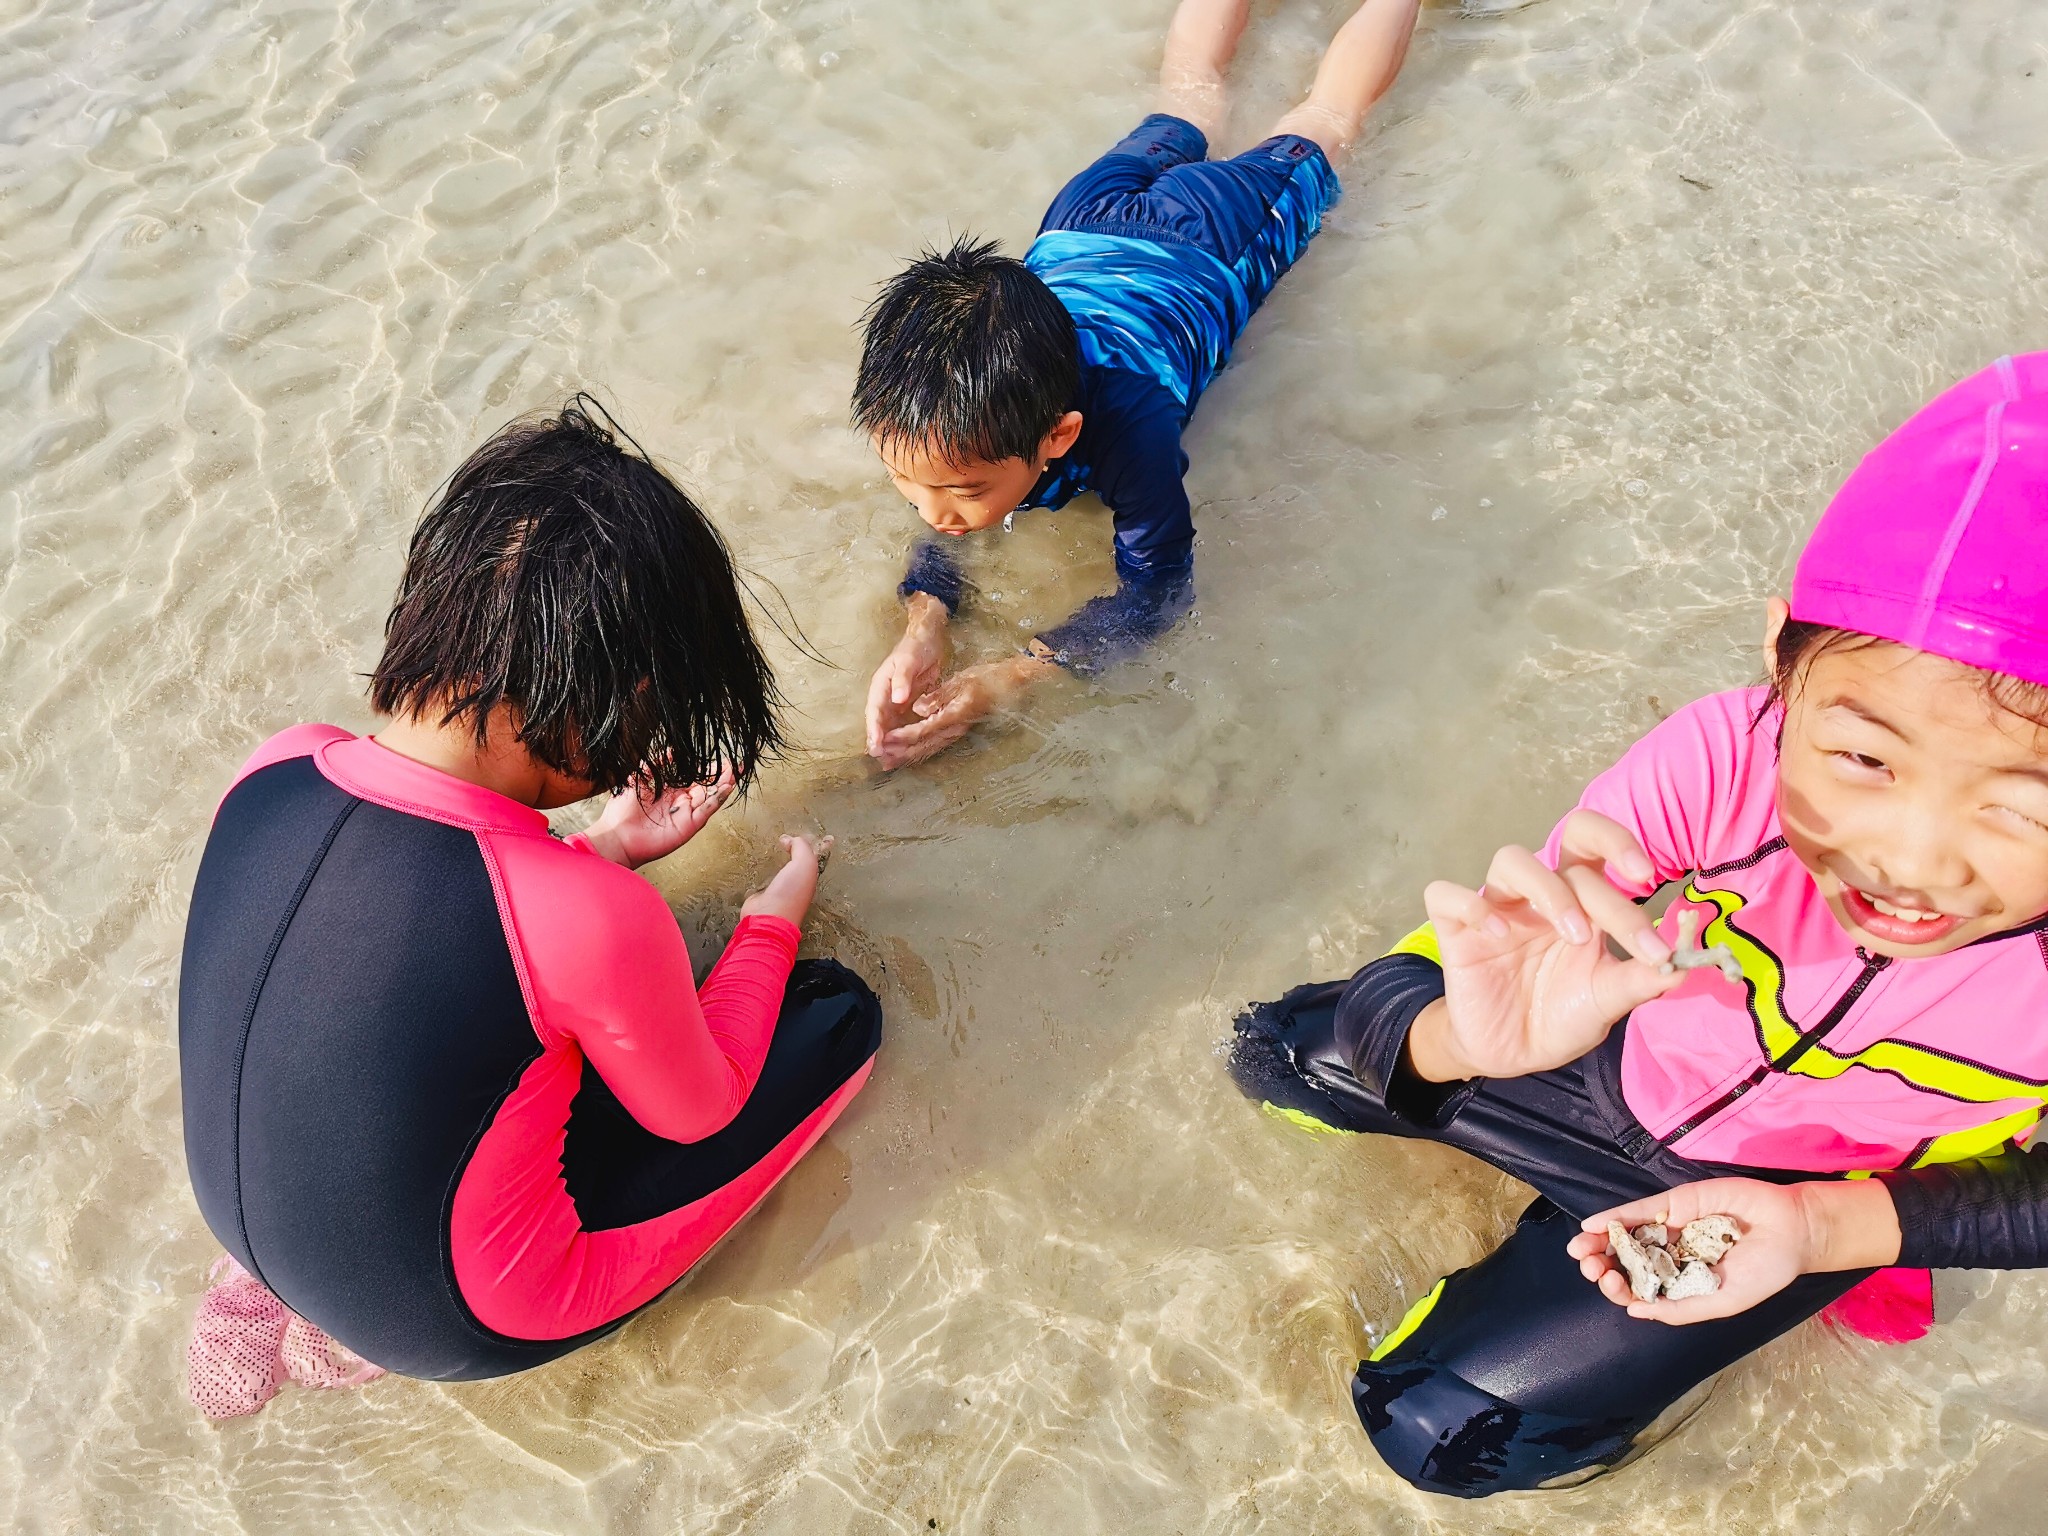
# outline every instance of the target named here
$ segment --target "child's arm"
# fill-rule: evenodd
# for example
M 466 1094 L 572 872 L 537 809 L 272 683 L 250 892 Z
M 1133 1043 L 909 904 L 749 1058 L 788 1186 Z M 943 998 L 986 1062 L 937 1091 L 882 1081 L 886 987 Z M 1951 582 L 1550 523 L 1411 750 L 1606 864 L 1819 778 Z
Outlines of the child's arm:
M 2010 1149 L 1993 1156 L 1877 1175 L 1892 1194 L 1903 1239 L 1899 1262 L 1917 1267 L 2048 1268 L 2048 1154 Z
M 1593 781 L 1538 855 L 1514 846 L 1499 851 L 1481 892 L 1439 882 L 1424 896 L 1442 948 L 1446 997 L 1422 1011 L 1407 1035 L 1407 1065 L 1428 1082 L 1515 1075 L 1561 1065 L 1594 1046 L 1628 1010 L 1678 984 L 1684 974 L 1657 971 L 1669 951 L 1636 901 L 1670 880 L 1764 841 L 1775 812 L 1768 723 L 1754 732 L 1749 722 L 1761 696 L 1747 690 L 1710 696 L 1672 714 Z M 1601 933 L 1613 935 L 1636 959 L 1622 962 L 1607 954 Z
M 915 589 L 905 594 L 906 624 L 904 634 L 873 676 L 865 709 L 867 752 L 892 768 L 900 765 L 891 749 L 891 737 L 917 719 L 914 706 L 938 685 L 947 655 L 951 607 L 926 589 Z
M 906 612 L 905 633 L 871 679 L 865 718 L 867 751 L 890 767 L 900 766 L 888 744 L 889 735 L 918 719 L 912 706 L 938 685 L 948 653 L 948 628 L 964 596 L 965 580 L 956 555 L 945 539 L 926 535 L 915 546 L 904 578 L 897 590 Z
M 799 927 L 817 883 L 817 851 L 807 839 L 784 839 L 790 858 L 767 887 L 743 903 L 740 922 L 701 998 L 692 981 L 690 955 L 673 916 L 655 887 L 591 851 L 525 836 L 491 838 L 486 849 L 521 985 L 538 1036 L 550 1045 L 571 1038 L 638 1123 L 665 1139 L 689 1142 L 711 1135 L 730 1123 L 754 1089 L 776 1027 L 782 989 L 798 948 Z
M 1820 1179 L 1785 1185 L 1738 1178 L 1701 1181 L 1588 1218 L 1569 1250 L 1608 1298 L 1639 1316 L 1678 1325 L 1732 1315 L 1770 1296 L 1797 1275 L 1902 1265 L 1914 1268 L 2048 1268 L 2048 1157 L 2011 1148 L 1995 1156 L 1883 1173 L 1865 1180 Z M 1743 1226 L 1741 1239 L 1719 1267 L 1724 1285 L 1712 1294 L 1680 1301 L 1636 1302 L 1606 1256 L 1605 1227 L 1609 1219 L 1632 1225 L 1666 1212 L 1677 1223 L 1708 1213 L 1733 1215 Z
M 1610 818 L 1583 809 L 1570 815 L 1554 839 L 1558 862 L 1553 869 L 1527 849 L 1510 846 L 1497 852 L 1480 891 L 1438 880 L 1425 889 L 1424 900 L 1442 957 L 1445 997 L 1421 1010 L 1409 1032 L 1407 1062 L 1422 1080 L 1438 1083 L 1533 1074 L 1565 1065 L 1595 1047 L 1622 1016 L 1685 981 L 1687 973 L 1659 969 L 1671 953 L 1646 914 L 1622 889 L 1650 883 L 1654 865 L 1630 832 Z M 1607 950 L 1609 936 L 1625 948 L 1630 958 L 1617 958 Z
M 908 604 L 913 597 L 922 594 L 936 600 L 947 618 L 957 611 L 964 593 L 965 578 L 952 548 L 945 539 L 928 535 L 921 538 L 914 548 L 903 580 L 897 589 L 899 598 Z
M 1185 483 L 1188 461 L 1180 443 L 1181 422 L 1178 404 L 1158 388 L 1144 384 L 1110 400 L 1117 430 L 1094 469 L 1093 486 L 1115 517 L 1114 555 L 1119 584 L 1116 592 L 1090 600 L 1064 622 L 1037 637 L 1045 655 L 1076 674 L 1091 675 L 1138 654 L 1165 634 L 1193 606 L 1194 528 Z
M 1080 675 L 1091 676 L 1111 665 L 1134 657 L 1163 635 L 1193 606 L 1192 561 L 1186 569 L 1162 573 L 1127 571 L 1119 549 L 1119 587 L 1115 593 L 1092 599 L 1061 625 L 1037 637 L 1047 658 Z
M 1802 1274 L 1875 1269 L 1899 1262 L 1902 1251 L 1901 1222 L 1890 1192 L 1880 1180 L 1810 1180 L 1786 1185 L 1749 1178 L 1720 1178 L 1688 1184 L 1589 1216 L 1567 1246 L 1586 1278 L 1598 1284 L 1604 1296 L 1638 1318 L 1679 1325 L 1736 1315 L 1775 1294 Z M 1637 1300 L 1608 1250 L 1607 1225 L 1611 1220 L 1630 1228 L 1653 1221 L 1678 1226 L 1707 1215 L 1729 1216 L 1738 1224 L 1739 1240 L 1714 1267 L 1721 1284 L 1714 1292 L 1683 1299 Z

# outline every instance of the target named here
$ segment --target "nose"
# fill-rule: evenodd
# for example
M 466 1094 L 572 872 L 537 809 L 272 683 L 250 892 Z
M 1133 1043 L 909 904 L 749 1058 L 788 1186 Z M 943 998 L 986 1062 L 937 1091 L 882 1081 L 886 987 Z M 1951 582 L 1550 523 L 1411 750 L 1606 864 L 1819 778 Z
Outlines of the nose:
M 957 532 L 965 530 L 965 523 L 948 500 L 938 495 L 929 493 L 910 499 L 923 520 L 934 529 L 941 532 Z
M 1879 879 L 1895 891 L 1919 893 L 1937 900 L 1943 893 L 1958 893 L 1972 883 L 1973 871 L 1958 847 L 1959 841 L 1949 820 L 1925 807 L 1894 807 L 1879 830 L 1867 862 Z

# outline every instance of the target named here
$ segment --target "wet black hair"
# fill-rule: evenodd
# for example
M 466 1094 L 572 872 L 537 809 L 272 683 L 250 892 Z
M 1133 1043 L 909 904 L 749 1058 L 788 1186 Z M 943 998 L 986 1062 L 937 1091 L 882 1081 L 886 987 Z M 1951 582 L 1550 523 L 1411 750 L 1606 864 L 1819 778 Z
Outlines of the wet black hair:
M 497 705 L 511 705 L 519 742 L 543 764 L 609 793 L 640 774 L 651 793 L 708 779 L 729 763 L 743 786 L 784 745 L 773 673 L 750 628 L 730 553 L 713 524 L 594 399 L 579 393 L 557 414 L 516 419 L 478 448 L 441 487 L 414 531 L 399 591 L 386 623 L 386 645 L 370 681 L 371 703 L 382 714 L 415 718 L 439 710 L 439 724 L 469 721 L 481 746 Z
M 1774 650 L 1774 665 L 1767 681 L 1768 692 L 1753 722 L 1760 724 L 1774 706 L 1787 702 L 1796 690 L 1807 669 L 1825 653 L 1894 643 L 1856 631 L 1789 618 L 1779 633 Z M 1975 668 L 1987 698 L 1998 707 L 2048 732 L 2048 687 L 2001 673 Z
M 1003 255 L 995 242 L 962 235 L 944 252 L 929 248 L 883 287 L 863 317 L 865 330 L 852 407 L 853 424 L 870 436 L 928 451 L 953 464 L 1031 457 L 1079 395 L 1079 344 L 1073 318 L 1043 281 L 1020 261 Z

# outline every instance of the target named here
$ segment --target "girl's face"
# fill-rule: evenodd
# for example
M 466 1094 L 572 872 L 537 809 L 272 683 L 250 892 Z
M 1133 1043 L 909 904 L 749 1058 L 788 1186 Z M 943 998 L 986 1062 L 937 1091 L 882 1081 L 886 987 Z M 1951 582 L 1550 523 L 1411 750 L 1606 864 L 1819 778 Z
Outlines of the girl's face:
M 2020 927 L 2048 913 L 2048 734 L 1998 705 L 1985 692 L 1981 674 L 1958 663 L 1887 642 L 1827 650 L 1810 660 L 1787 701 L 1777 798 L 1785 836 L 1844 929 L 1867 951 L 1903 959 L 1947 953 L 1989 935 Z M 1774 600 L 1765 649 L 1772 653 L 1787 610 Z

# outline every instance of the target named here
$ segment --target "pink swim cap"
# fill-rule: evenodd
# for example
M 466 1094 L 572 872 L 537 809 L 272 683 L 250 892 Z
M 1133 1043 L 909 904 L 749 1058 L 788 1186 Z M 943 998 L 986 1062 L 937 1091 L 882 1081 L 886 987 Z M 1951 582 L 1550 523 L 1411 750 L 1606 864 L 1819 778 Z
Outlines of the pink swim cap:
M 2048 352 L 2006 358 L 1939 395 L 1872 451 L 1834 497 L 1797 562 L 1790 603 L 1795 619 L 1867 633 L 1976 667 L 2048 686 Z

